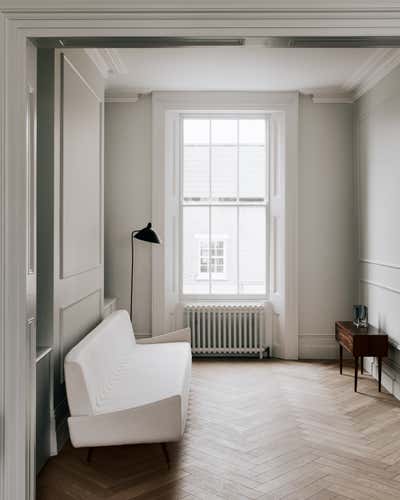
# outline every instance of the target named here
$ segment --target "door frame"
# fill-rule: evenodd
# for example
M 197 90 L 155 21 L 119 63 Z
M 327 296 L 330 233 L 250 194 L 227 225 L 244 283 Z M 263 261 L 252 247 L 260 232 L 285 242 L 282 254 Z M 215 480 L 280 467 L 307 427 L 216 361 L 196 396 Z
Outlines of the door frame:
M 45 37 L 91 36 L 196 36 L 223 37 L 299 36 L 400 36 L 400 7 L 395 0 L 304 0 L 303 7 L 291 0 L 250 0 L 243 8 L 243 2 L 223 0 L 203 2 L 199 8 L 197 0 L 171 0 L 170 8 L 158 0 L 114 0 L 111 8 L 102 0 L 37 0 L 32 8 L 32 0 L 0 0 L 0 367 L 0 457 L 0 500 L 24 500 L 29 490 L 29 455 L 27 415 L 30 385 L 26 371 L 29 351 L 26 341 L 26 205 L 25 85 L 26 40 L 30 38 Z

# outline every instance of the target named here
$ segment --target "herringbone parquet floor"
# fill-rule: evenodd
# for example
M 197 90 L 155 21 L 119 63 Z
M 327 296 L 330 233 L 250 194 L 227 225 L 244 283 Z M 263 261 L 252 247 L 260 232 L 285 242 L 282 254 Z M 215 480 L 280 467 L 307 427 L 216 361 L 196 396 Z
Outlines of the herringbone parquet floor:
M 69 444 L 57 457 L 52 458 L 40 474 L 38 481 L 38 500 L 108 500 L 227 499 L 231 500 L 258 499 L 366 500 L 400 499 L 400 403 L 388 394 L 378 392 L 376 382 L 366 375 L 360 377 L 358 394 L 353 393 L 353 373 L 350 365 L 339 376 L 337 364 L 316 362 L 252 361 L 194 361 L 191 402 L 185 437 L 181 443 L 169 445 L 173 467 L 168 471 L 159 445 L 117 447 L 95 449 L 91 464 L 85 463 L 86 450 L 73 449 Z

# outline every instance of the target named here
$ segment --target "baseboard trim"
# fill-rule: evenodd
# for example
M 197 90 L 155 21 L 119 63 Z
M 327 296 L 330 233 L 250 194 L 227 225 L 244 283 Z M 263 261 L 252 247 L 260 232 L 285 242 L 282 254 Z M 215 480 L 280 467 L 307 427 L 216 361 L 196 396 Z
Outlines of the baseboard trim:
M 385 360 L 385 358 L 382 362 L 382 386 L 391 394 L 396 398 L 400 400 L 400 367 L 391 360 Z M 378 381 L 378 363 L 376 358 L 372 358 L 364 358 L 364 367 L 367 372 L 374 378 Z
M 57 447 L 58 453 L 65 446 L 69 439 L 68 417 L 66 415 L 65 418 L 60 423 L 57 427 L 56 431 L 57 441 Z
M 299 334 L 299 359 L 307 359 L 336 360 L 339 356 L 339 352 L 338 343 L 336 342 L 334 334 Z M 345 352 L 343 356 L 350 359 L 351 355 Z
M 68 419 L 69 413 L 69 409 L 67 399 L 65 398 L 57 404 L 54 410 L 54 419 L 55 425 L 56 443 L 57 453 L 64 447 L 67 442 L 69 438 Z

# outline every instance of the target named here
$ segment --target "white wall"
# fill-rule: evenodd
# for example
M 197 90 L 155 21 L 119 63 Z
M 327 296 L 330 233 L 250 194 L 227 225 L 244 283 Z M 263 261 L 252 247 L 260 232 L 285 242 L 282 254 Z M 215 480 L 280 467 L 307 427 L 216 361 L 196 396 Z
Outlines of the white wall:
M 354 288 L 355 280 L 354 220 L 352 150 L 352 106 L 348 104 L 314 104 L 310 97 L 302 96 L 300 100 L 300 118 L 299 141 L 300 153 L 299 176 L 299 352 L 301 357 L 337 357 L 337 347 L 334 337 L 334 320 L 350 318 L 355 296 Z
M 300 356 L 305 357 L 336 357 L 337 347 L 334 338 L 334 320 L 350 317 L 354 296 L 353 181 L 352 158 L 352 106 L 343 104 L 313 104 L 310 98 L 301 96 L 300 105 L 299 227 L 300 231 L 299 246 L 300 326 Z M 106 106 L 105 140 L 106 154 L 105 166 L 106 234 L 105 250 L 106 264 L 105 278 L 106 294 L 119 297 L 119 307 L 129 307 L 129 230 L 145 223 L 151 216 L 151 100 L 147 97 L 134 104 L 110 104 Z M 148 331 L 151 323 L 151 269 L 150 250 L 142 246 L 137 253 L 136 322 L 141 331 Z
M 151 96 L 145 96 L 135 103 L 106 103 L 105 118 L 105 295 L 118 298 L 118 307 L 129 310 L 130 270 L 130 235 L 132 230 L 146 225 L 151 219 Z M 134 325 L 136 333 L 151 332 L 151 245 L 137 240 L 135 244 L 136 254 L 134 309 L 136 311 Z
M 356 161 L 359 223 L 359 300 L 369 306 L 369 321 L 388 333 L 394 343 L 400 343 L 400 240 L 399 225 L 400 203 L 400 134 L 400 66 L 358 100 L 356 108 L 356 121 L 355 125 L 357 162 Z M 383 385 L 400 398 L 400 352 L 392 347 L 389 354 L 389 358 L 383 365 Z M 373 363 L 370 367 L 375 373 L 376 367 Z

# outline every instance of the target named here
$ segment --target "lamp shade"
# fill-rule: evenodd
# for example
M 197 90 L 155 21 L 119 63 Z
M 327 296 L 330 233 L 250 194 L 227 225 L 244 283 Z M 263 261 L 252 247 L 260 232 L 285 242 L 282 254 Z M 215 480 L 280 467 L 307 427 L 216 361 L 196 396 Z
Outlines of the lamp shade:
M 135 233 L 133 237 L 137 239 L 155 244 L 160 244 L 160 240 L 157 234 L 152 228 L 152 224 L 148 222 L 147 226 L 141 229 Z

